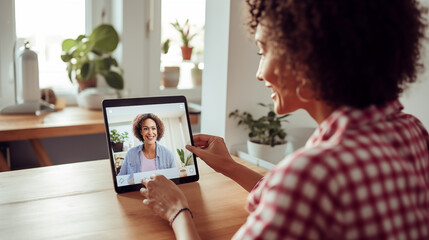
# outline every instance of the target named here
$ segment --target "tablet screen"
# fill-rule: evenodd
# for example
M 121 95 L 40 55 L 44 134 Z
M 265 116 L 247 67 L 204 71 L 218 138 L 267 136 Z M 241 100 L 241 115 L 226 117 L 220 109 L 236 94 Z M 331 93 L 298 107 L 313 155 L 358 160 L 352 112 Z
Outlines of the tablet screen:
M 116 192 L 125 192 L 137 190 L 141 187 L 141 180 L 155 174 L 161 174 L 178 184 L 198 180 L 198 171 L 194 155 L 184 147 L 193 144 L 191 130 L 189 122 L 186 99 L 182 96 L 164 97 L 104 100 L 103 107 L 110 157 Z

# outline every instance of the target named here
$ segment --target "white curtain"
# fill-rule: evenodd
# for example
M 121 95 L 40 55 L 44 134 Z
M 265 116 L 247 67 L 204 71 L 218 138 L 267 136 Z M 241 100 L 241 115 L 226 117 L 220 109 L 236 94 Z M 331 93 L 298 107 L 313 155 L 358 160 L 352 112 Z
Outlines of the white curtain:
M 165 118 L 160 119 L 163 121 L 165 128 L 164 135 L 160 142 L 164 146 L 171 150 L 174 154 L 177 163 L 177 167 L 181 165 L 181 161 L 177 152 L 177 149 L 183 149 L 185 152 L 185 157 L 189 156 L 191 153 L 186 150 L 185 146 L 191 143 L 188 132 L 188 126 L 186 120 L 186 114 L 179 117 Z

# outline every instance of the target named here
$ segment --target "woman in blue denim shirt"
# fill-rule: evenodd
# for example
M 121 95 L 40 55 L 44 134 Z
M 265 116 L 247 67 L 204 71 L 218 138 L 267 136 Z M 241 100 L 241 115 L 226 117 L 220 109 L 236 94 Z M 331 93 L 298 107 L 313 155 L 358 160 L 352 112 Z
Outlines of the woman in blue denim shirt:
M 173 154 L 170 150 L 163 146 L 157 142 L 163 137 L 164 131 L 164 123 L 154 114 L 150 113 L 148 114 L 140 114 L 135 117 L 133 123 L 133 133 L 139 140 L 143 142 L 141 145 L 131 148 L 127 153 L 120 171 L 118 175 L 130 175 L 129 181 L 133 179 L 133 174 L 140 172 L 158 170 L 162 169 L 175 168 L 176 165 Z

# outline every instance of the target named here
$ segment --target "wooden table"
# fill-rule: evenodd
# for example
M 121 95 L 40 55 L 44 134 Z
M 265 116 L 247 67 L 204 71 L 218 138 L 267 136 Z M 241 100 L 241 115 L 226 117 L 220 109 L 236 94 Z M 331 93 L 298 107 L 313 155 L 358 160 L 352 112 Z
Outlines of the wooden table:
M 138 192 L 127 193 L 119 195 L 114 192 L 108 160 L 92 161 L 0 173 L 0 235 L 0 239 L 149 239 L 174 239 L 174 235 L 167 222 L 158 217 L 142 204 L 142 198 Z M 193 183 L 179 185 L 187 197 L 191 208 L 194 214 L 194 220 L 202 239 L 229 239 L 246 220 L 247 214 L 244 208 L 248 193 L 236 183 L 222 175 L 215 172 L 202 161 L 198 159 L 198 164 L 200 172 L 200 181 Z M 264 175 L 264 170 L 234 157 L 237 161 L 241 162 Z
M 68 107 L 60 111 L 44 114 L 39 116 L 26 114 L 0 115 L 0 142 L 5 142 L 21 140 L 29 140 L 40 166 L 49 166 L 53 164 L 39 139 L 43 138 L 70 136 L 79 135 L 105 133 L 103 114 L 101 110 L 90 110 L 79 107 Z M 0 171 L 5 171 L 10 170 L 4 156 L 0 152 Z M 192 125 L 198 123 L 198 114 L 190 113 L 190 119 Z
M 38 160 L 39 164 L 42 166 L 48 166 L 53 164 L 40 141 L 41 138 L 57 137 L 90 134 L 104 133 L 105 131 L 103 116 L 102 111 L 98 110 L 90 110 L 78 107 L 68 107 L 60 111 L 40 115 L 40 116 L 24 114 L 0 115 L 0 142 L 8 141 L 29 140 Z M 10 170 L 5 160 L 3 154 L 0 154 L 0 171 Z

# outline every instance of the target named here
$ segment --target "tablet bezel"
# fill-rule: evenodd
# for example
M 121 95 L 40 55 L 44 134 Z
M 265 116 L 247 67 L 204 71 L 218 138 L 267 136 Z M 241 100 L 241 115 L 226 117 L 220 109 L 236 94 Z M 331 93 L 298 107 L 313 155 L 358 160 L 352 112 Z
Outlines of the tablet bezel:
M 182 103 L 186 106 L 185 107 L 189 136 L 190 134 L 191 145 L 194 145 L 192 132 L 191 128 L 188 107 L 187 102 L 185 96 L 162 96 L 158 97 L 151 97 L 133 98 L 111 99 L 107 99 L 103 100 L 102 105 L 103 114 L 106 132 L 106 139 L 109 153 L 109 157 L 113 182 L 115 190 L 118 194 L 128 192 L 137 191 L 144 187 L 141 183 L 137 184 L 130 185 L 124 186 L 118 186 L 117 181 L 115 168 L 114 163 L 114 157 L 112 151 L 112 146 L 110 140 L 110 131 L 109 129 L 106 108 L 113 107 L 139 106 L 155 104 Z M 191 176 L 182 177 L 171 179 L 174 183 L 179 184 L 185 183 L 194 182 L 199 180 L 199 173 L 195 154 L 192 154 L 194 162 L 195 170 L 196 174 Z

